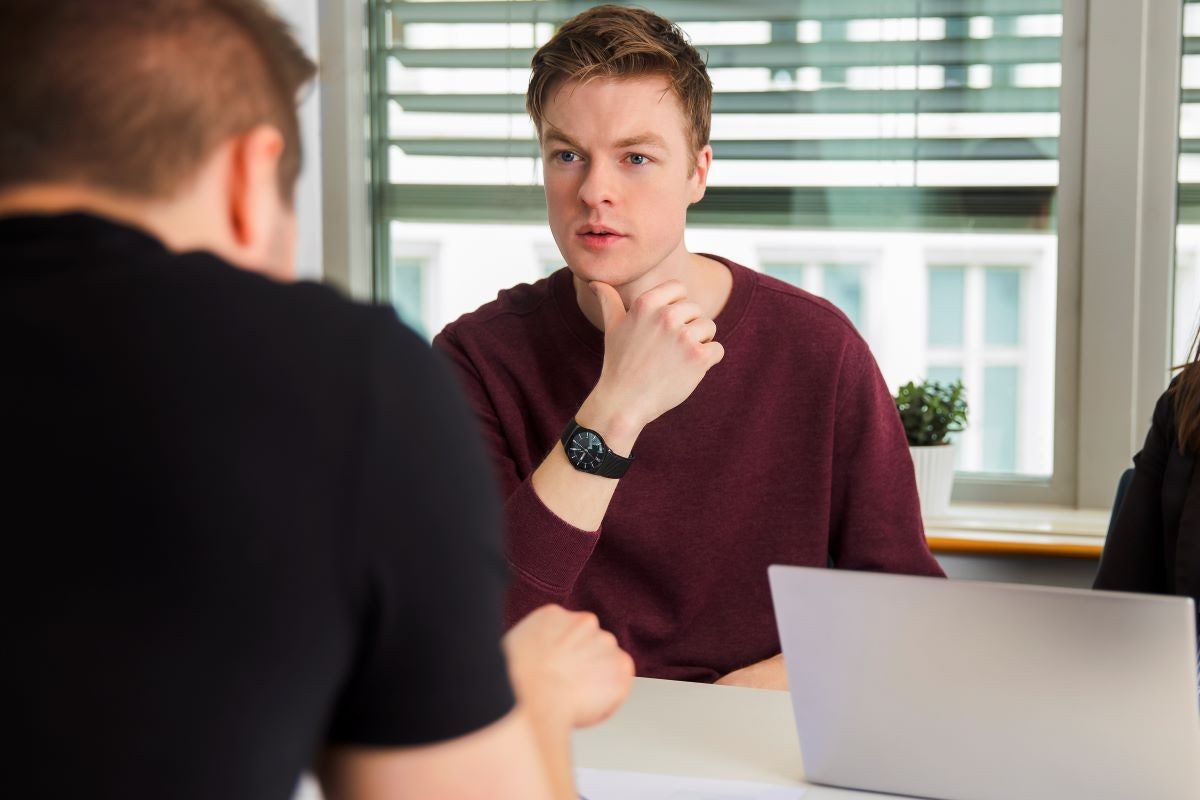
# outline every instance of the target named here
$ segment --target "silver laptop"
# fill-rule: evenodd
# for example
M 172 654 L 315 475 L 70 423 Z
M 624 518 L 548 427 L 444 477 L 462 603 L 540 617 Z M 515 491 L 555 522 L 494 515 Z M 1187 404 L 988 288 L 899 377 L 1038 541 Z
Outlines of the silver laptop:
M 816 783 L 946 800 L 1196 800 L 1200 797 L 1200 708 L 1197 697 L 1195 609 L 1191 599 L 986 583 L 772 565 L 769 575 L 807 780 Z

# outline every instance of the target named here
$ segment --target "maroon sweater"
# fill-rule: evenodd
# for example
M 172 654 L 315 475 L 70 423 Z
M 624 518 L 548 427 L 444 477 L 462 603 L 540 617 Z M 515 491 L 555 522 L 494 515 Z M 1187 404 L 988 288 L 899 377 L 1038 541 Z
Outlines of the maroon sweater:
M 707 681 L 780 652 L 767 580 L 767 566 L 774 563 L 910 573 L 943 575 L 924 538 L 911 459 L 895 406 L 866 343 L 833 305 L 806 292 L 721 258 L 733 274 L 733 292 L 715 322 L 726 357 L 705 376 L 690 398 L 646 427 L 634 446 L 635 463 L 619 485 L 599 532 L 578 530 L 549 511 L 533 491 L 530 479 L 597 381 L 602 366 L 603 334 L 590 324 L 577 305 L 570 272 L 563 268 L 545 280 L 501 292 L 496 300 L 448 325 L 433 343 L 455 362 L 480 421 L 506 497 L 507 553 L 515 578 L 509 597 L 509 624 L 548 601 L 594 612 L 634 658 L 641 676 Z

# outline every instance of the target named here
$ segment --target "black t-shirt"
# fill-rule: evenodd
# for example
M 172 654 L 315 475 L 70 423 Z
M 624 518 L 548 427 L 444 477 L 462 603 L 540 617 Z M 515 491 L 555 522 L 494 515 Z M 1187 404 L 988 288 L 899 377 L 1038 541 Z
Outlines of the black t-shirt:
M 506 582 L 497 501 L 473 423 L 446 367 L 386 309 L 357 305 L 316 284 L 283 285 L 231 267 L 209 253 L 172 254 L 149 235 L 95 217 L 80 215 L 0 219 L 0 410 L 2 414 L 4 584 L 7 588 L 5 723 L 10 737 L 4 793 L 25 798 L 288 798 L 301 771 L 324 745 L 406 746 L 442 740 L 480 728 L 503 716 L 513 704 L 500 647 L 502 597 Z

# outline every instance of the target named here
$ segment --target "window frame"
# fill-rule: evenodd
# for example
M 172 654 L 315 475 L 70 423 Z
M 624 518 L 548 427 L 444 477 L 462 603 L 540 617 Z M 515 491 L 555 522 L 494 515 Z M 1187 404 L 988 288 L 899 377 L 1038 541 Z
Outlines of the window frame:
M 1118 477 L 1143 443 L 1156 402 L 1169 378 L 1177 188 L 1183 4 L 1152 0 L 1092 0 L 1088 5 L 1087 119 L 1082 228 L 1078 296 L 1080 312 L 1077 396 L 1088 402 L 1072 402 L 1058 419 L 1078 419 L 1078 432 L 1112 432 L 1103 436 L 1078 434 L 1075 504 L 1081 507 L 1111 507 Z

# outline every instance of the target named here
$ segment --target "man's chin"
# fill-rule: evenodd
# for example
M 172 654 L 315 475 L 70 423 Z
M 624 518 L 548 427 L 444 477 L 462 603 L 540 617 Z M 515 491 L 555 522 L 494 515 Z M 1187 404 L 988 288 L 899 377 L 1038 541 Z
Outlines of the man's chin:
M 599 258 L 589 253 L 579 254 L 571 253 L 568 268 L 576 279 L 585 282 L 599 281 L 616 287 L 634 282 L 648 271 L 629 264 L 623 259 Z

